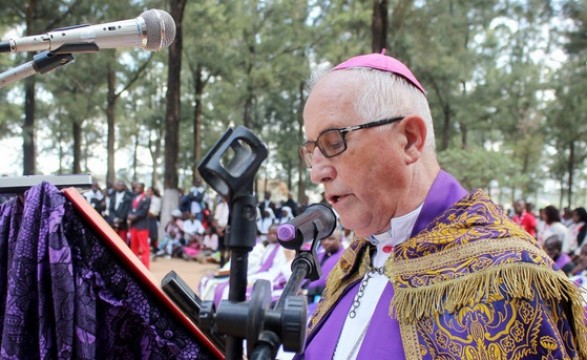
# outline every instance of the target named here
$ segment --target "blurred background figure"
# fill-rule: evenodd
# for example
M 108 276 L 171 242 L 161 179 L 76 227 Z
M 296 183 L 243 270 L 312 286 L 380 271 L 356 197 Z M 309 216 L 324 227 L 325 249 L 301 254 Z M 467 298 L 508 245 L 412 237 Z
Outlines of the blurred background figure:
M 119 180 L 116 184 L 114 190 L 111 195 L 109 203 L 109 221 L 115 230 L 124 241 L 128 243 L 128 237 L 127 239 L 128 229 L 127 216 L 131 209 L 131 206 L 133 195 L 128 189 L 125 183 Z
M 562 224 L 559 210 L 555 206 L 549 205 L 542 210 L 544 211 L 540 213 L 543 221 L 543 226 L 537 234 L 538 244 L 543 247 L 544 241 L 552 235 L 558 235 L 559 239 L 563 239 L 565 242 L 567 237 L 568 232 L 568 228 L 563 224 Z M 563 243 L 563 248 L 565 245 Z
M 145 192 L 145 185 L 142 183 L 136 183 L 133 189 L 135 193 L 134 199 L 132 200 L 131 209 L 128 215 L 127 220 L 130 230 L 130 247 L 134 254 L 138 256 L 142 263 L 149 269 L 150 265 L 150 257 L 149 232 L 148 213 L 150 206 L 150 199 Z
M 158 257 L 163 257 L 170 259 L 178 247 L 182 245 L 184 233 L 183 232 L 183 215 L 181 209 L 174 209 L 171 213 L 171 218 L 165 226 L 163 239 L 159 243 L 156 251 L 153 255 L 153 261 Z
M 219 196 L 219 200 L 214 209 L 213 216 L 213 225 L 216 229 L 216 232 L 218 236 L 218 249 L 220 257 L 219 259 L 219 263 L 221 267 L 227 262 L 229 257 L 229 253 L 225 246 L 225 230 L 228 224 L 229 218 L 229 211 L 230 211 L 228 203 L 225 198 Z
M 98 182 L 94 181 L 91 186 L 91 189 L 84 192 L 83 195 L 84 197 L 90 204 L 99 214 L 103 215 L 104 211 L 106 208 L 106 201 L 105 196 L 98 183 Z
M 147 195 L 150 199 L 150 206 L 148 212 L 149 241 L 152 250 L 157 249 L 158 241 L 158 236 L 160 220 L 160 214 L 162 206 L 161 196 L 158 189 L 150 186 L 147 190 Z
M 569 275 L 575 266 L 570 256 L 566 253 L 562 251 L 563 246 L 563 242 L 557 234 L 554 234 L 546 239 L 543 247 L 545 251 L 548 255 L 555 263 L 557 265 L 558 269 L 562 270 L 565 274 Z
M 571 255 L 574 255 L 577 250 L 581 248 L 584 242 L 585 237 L 587 233 L 587 210 L 583 207 L 579 207 L 573 210 L 572 215 L 573 222 L 569 227 L 569 232 L 567 245 L 568 245 L 567 249 L 563 249 L 563 251 L 567 252 Z
M 344 250 L 342 242 L 343 233 L 342 230 L 336 229 L 331 235 L 320 240 L 320 248 L 318 252 L 316 260 L 321 269 L 321 274 L 320 278 L 314 281 L 307 281 L 301 285 L 304 293 L 308 298 L 308 317 L 314 311 L 317 304 L 321 298 L 324 290 L 329 273 L 339 260 Z
M 512 220 L 523 228 L 531 235 L 536 237 L 537 221 L 533 214 L 526 210 L 526 204 L 524 200 L 518 200 L 514 202 L 513 206 L 515 214 L 512 218 Z

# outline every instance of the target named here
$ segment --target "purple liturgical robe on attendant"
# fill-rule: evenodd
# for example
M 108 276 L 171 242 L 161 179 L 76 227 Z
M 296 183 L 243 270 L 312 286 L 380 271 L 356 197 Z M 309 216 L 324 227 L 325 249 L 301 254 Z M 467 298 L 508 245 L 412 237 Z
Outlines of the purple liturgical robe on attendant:
M 28 190 L 22 198 L 15 198 L 0 207 L 0 347 L 0 359 L 209 359 L 214 358 L 169 313 L 161 303 L 142 288 L 140 284 L 117 260 L 113 253 L 102 244 L 95 233 L 83 222 L 71 203 L 52 185 L 44 183 Z
M 392 285 L 390 281 L 386 286 L 375 310 L 356 359 L 404 359 L 405 357 L 402 344 L 399 323 L 389 315 L 389 305 L 394 293 Z M 307 347 L 303 355 L 305 360 L 314 360 L 332 358 L 340 334 L 352 303 L 358 291 L 360 281 L 350 287 L 328 316 L 324 318 L 322 322 L 318 324 L 307 340 Z M 421 231 L 440 214 L 449 208 L 459 200 L 467 195 L 467 191 L 448 173 L 441 171 L 435 180 L 428 194 L 411 234 L 413 236 Z
M 275 245 L 269 254 L 266 259 L 261 265 L 261 266 L 254 274 L 268 271 L 273 265 L 276 256 L 281 247 L 277 243 Z M 226 281 L 217 285 L 216 289 L 214 291 L 214 298 L 213 300 L 217 307 L 225 294 L 225 292 L 229 285 L 229 281 Z
M 322 274 L 319 279 L 313 281 L 308 284 L 307 289 L 320 288 L 325 288 L 326 282 L 328 275 L 332 269 L 336 264 L 345 250 L 341 247 L 338 251 L 332 254 L 327 254 L 326 252 L 322 252 L 317 255 L 317 260 L 320 265 L 321 270 Z

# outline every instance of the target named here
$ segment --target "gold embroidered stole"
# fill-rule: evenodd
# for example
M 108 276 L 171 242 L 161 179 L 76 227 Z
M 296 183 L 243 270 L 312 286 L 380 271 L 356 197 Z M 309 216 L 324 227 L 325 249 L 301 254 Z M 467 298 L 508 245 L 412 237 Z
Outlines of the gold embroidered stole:
M 583 300 L 579 289 L 571 283 L 563 273 L 551 270 L 552 260 L 536 246 L 533 238 L 506 217 L 496 205 L 480 190 L 461 200 L 435 220 L 433 225 L 397 247 L 386 263 L 386 274 L 393 283 L 395 295 L 390 305 L 390 314 L 399 320 L 405 354 L 408 359 L 420 359 L 424 356 L 432 356 L 425 346 L 433 348 L 435 344 L 420 344 L 423 332 L 442 327 L 443 315 L 456 313 L 457 322 L 471 314 L 484 313 L 491 318 L 496 310 L 490 307 L 495 300 L 514 299 L 505 305 L 513 307 L 516 299 L 532 299 L 550 303 L 554 313 L 561 302 L 569 302 L 572 314 L 541 314 L 559 322 L 568 320 L 575 334 L 564 334 L 570 346 L 576 348 L 580 358 L 587 358 L 587 332 L 583 311 Z M 330 274 L 323 298 L 310 322 L 310 333 L 322 321 L 351 285 L 362 279 L 370 264 L 370 250 L 374 247 L 364 239 L 355 239 Z M 450 343 L 455 345 L 454 353 L 474 358 L 491 354 L 507 360 L 514 351 L 511 333 L 499 333 L 501 337 L 482 345 L 485 324 L 475 322 L 468 338 L 480 337 L 474 345 Z M 531 345 L 535 347 L 537 343 L 546 348 L 556 348 L 558 344 L 547 335 L 535 339 Z M 514 309 L 518 315 L 521 311 L 532 312 L 532 308 L 523 310 L 523 304 Z M 437 335 L 440 340 L 443 336 L 440 331 Z M 507 331 L 513 331 L 510 323 Z

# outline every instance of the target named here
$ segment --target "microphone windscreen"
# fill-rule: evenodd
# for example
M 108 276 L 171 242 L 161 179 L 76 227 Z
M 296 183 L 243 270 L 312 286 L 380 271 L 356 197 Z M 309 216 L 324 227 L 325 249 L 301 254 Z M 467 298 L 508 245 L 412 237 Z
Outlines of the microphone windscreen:
M 157 51 L 167 47 L 172 43 L 176 35 L 176 29 L 175 22 L 169 13 L 162 10 L 152 9 L 144 12 L 139 16 L 144 19 L 146 28 L 147 42 L 145 49 L 151 51 Z
M 285 224 L 279 225 L 277 231 L 278 231 L 277 236 L 279 240 L 284 241 L 289 241 L 294 240 L 296 235 L 296 230 L 294 225 L 285 223 L 287 224 Z

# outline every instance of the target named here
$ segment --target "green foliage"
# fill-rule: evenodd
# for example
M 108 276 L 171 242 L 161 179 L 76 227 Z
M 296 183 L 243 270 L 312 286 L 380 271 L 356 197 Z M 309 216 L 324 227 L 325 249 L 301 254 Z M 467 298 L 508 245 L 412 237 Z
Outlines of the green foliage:
M 510 157 L 506 156 L 500 151 L 489 151 L 479 147 L 474 147 L 466 150 L 455 148 L 449 149 L 438 154 L 438 158 L 441 166 L 455 176 L 467 190 L 472 190 L 478 188 L 489 188 L 495 180 L 502 186 L 506 186 L 527 181 L 523 174 L 519 173 L 521 166 L 515 162 L 512 162 Z
M 586 132 L 586 47 L 587 9 L 584 1 L 555 2 L 531 0 L 513 2 L 501 1 L 389 0 L 389 27 L 387 52 L 407 63 L 428 91 L 441 163 L 471 189 L 497 183 L 528 195 L 540 192 L 545 179 L 553 179 L 570 188 L 569 178 L 582 176 L 587 151 Z M 200 111 L 201 154 L 205 154 L 228 127 L 246 124 L 270 147 L 270 157 L 260 172 L 297 186 L 299 163 L 296 146 L 304 141 L 300 115 L 307 92 L 303 86 L 313 67 L 326 62 L 334 65 L 351 56 L 370 51 L 373 1 L 325 0 L 304 1 L 284 0 L 252 0 L 234 1 L 202 0 L 188 2 L 183 20 L 183 54 L 181 84 L 181 115 L 178 165 L 181 183 L 189 183 L 195 155 L 193 127 L 196 111 Z M 62 172 L 71 168 L 74 124 L 82 124 L 84 157 L 103 159 L 106 147 L 107 69 L 114 69 L 116 101 L 116 145 L 118 153 L 131 153 L 136 143 L 156 160 L 141 153 L 137 170 L 143 178 L 155 170 L 162 174 L 163 153 L 159 150 L 165 136 L 167 51 L 150 54 L 137 48 L 76 55 L 76 61 L 49 74 L 37 75 L 37 129 L 41 142 L 38 152 L 59 154 Z M 167 1 L 149 0 L 87 2 L 45 0 L 40 3 L 42 14 L 31 31 L 40 32 L 56 27 L 81 23 L 97 23 L 132 18 L 149 8 L 166 8 Z M 23 88 L 21 83 L 0 90 L 0 139 L 20 134 L 23 118 Z M 0 15 L 0 33 L 24 29 L 26 3 L 10 2 Z M 25 55 L 0 57 L 0 69 L 6 69 L 26 61 Z M 552 58 L 564 48 L 569 58 L 553 65 Z M 132 164 L 119 164 L 131 178 Z M 103 174 L 105 169 L 89 169 Z M 152 170 L 153 161 L 160 168 Z

